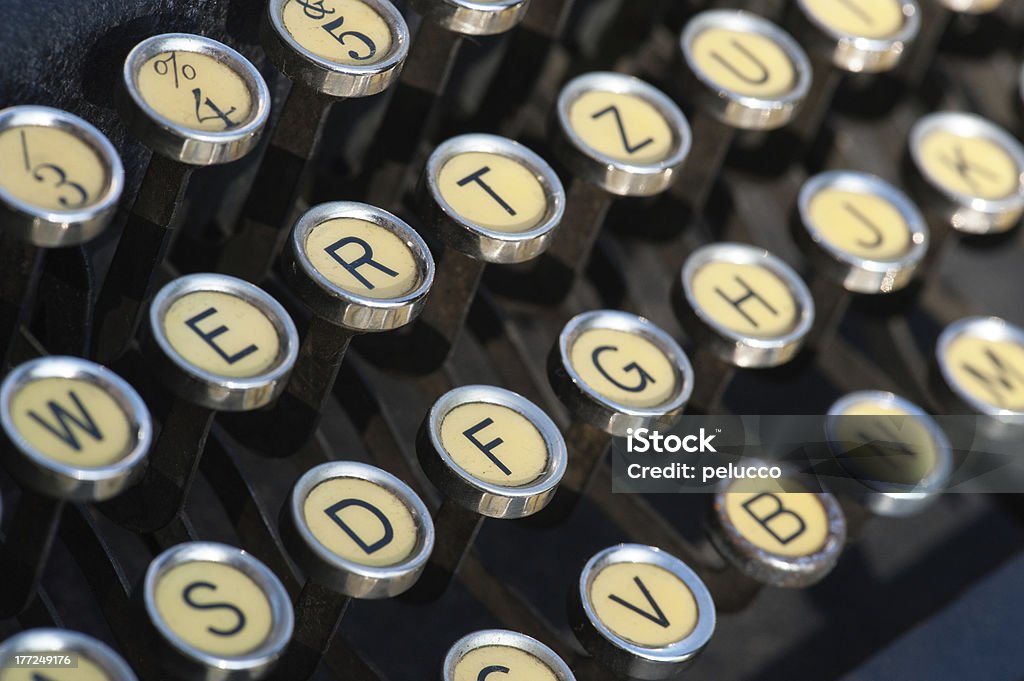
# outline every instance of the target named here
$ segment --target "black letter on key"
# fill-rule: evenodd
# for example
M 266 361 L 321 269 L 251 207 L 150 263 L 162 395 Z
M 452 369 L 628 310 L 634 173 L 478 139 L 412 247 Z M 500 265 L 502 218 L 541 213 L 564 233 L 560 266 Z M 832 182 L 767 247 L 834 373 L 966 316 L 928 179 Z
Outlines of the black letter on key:
M 367 290 L 372 290 L 376 287 L 358 271 L 361 266 L 370 266 L 390 277 L 398 277 L 399 273 L 373 259 L 373 249 L 365 240 L 352 236 L 341 239 L 323 249 L 343 268 L 359 281 Z M 349 244 L 358 244 L 362 249 L 362 255 L 351 261 L 343 260 L 339 254 L 340 250 Z
M 233 613 L 237 619 L 236 625 L 229 629 L 218 629 L 211 626 L 206 628 L 210 633 L 225 637 L 237 634 L 245 627 L 246 621 L 244 613 L 236 606 L 226 602 L 206 603 L 200 603 L 192 600 L 192 592 L 198 589 L 208 589 L 216 592 L 217 586 L 208 582 L 197 581 L 190 584 L 184 589 L 182 596 L 185 602 L 191 607 L 202 610 L 217 609 L 226 609 Z
M 393 527 L 384 513 L 370 503 L 360 499 L 345 499 L 325 509 L 325 514 L 333 520 L 365 553 L 369 555 L 388 545 L 394 537 Z M 360 507 L 370 512 L 380 521 L 383 531 L 383 536 L 375 542 L 367 543 L 360 537 L 340 517 L 340 512 L 350 506 Z
M 745 501 L 742 505 L 749 515 L 781 544 L 785 545 L 797 538 L 806 530 L 806 526 L 802 518 L 791 510 L 785 509 L 780 498 L 773 493 L 763 492 Z M 792 517 L 798 524 L 798 528 L 787 536 L 781 536 L 773 530 L 770 524 L 773 520 L 785 515 Z M 768 515 L 758 516 L 752 508 L 755 503 L 762 498 L 772 499 L 775 503 L 775 510 Z
M 491 452 L 503 443 L 502 438 L 498 437 L 485 444 L 480 442 L 474 435 L 493 423 L 492 419 L 488 417 L 463 432 L 463 435 L 468 439 L 507 476 L 511 475 L 511 470 Z
M 510 673 L 510 669 L 507 667 L 499 665 L 494 665 L 483 668 L 477 676 L 477 681 L 485 681 L 491 674 L 498 673 L 506 674 Z
M 976 379 L 991 395 L 996 404 L 1002 406 L 1010 400 L 1004 401 L 1004 397 L 1011 397 L 1016 393 L 1024 389 L 1024 375 L 1011 365 L 1007 363 L 990 347 L 985 349 L 984 353 L 991 365 L 991 371 L 987 374 L 984 369 L 966 362 L 961 364 L 964 371 Z
M 873 241 L 868 241 L 858 238 L 857 244 L 865 248 L 872 249 L 879 247 L 883 243 L 884 239 L 882 232 L 874 222 L 854 205 L 849 202 L 843 202 L 843 206 L 853 217 L 867 228 L 872 233 Z
M 662 627 L 666 628 L 671 624 L 638 575 L 634 576 L 634 581 L 653 610 L 653 614 L 630 603 L 618 596 L 613 594 L 609 595 L 610 599 Z
M 482 179 L 482 176 L 490 171 L 489 166 L 485 166 L 465 177 L 457 182 L 458 186 L 463 187 L 471 182 L 475 182 L 495 201 L 511 216 L 516 216 L 516 211 Z
M 68 396 L 74 404 L 80 416 L 75 415 L 53 400 L 48 400 L 46 404 L 58 423 L 53 425 L 45 420 L 34 411 L 29 411 L 29 416 L 41 426 L 49 431 L 76 451 L 81 451 L 81 445 L 73 430 L 72 426 L 76 426 L 98 441 L 103 439 L 103 435 L 88 411 L 84 406 L 74 391 L 68 391 Z
M 756 292 L 739 276 L 734 276 L 735 280 L 745 289 L 745 293 L 738 298 L 729 298 L 720 288 L 715 287 L 716 293 L 729 304 L 755 328 L 759 327 L 758 322 L 743 309 L 743 304 L 752 299 L 756 300 L 774 315 L 778 316 L 779 312 L 764 298 Z
M 198 328 L 198 323 L 217 312 L 216 308 L 210 307 L 184 322 L 217 353 L 227 364 L 233 364 L 254 352 L 259 348 L 253 343 L 230 356 L 213 340 L 229 330 L 227 326 L 221 325 L 207 332 Z
M 621 383 L 614 378 L 604 369 L 599 360 L 600 355 L 608 351 L 618 351 L 618 348 L 614 346 L 600 346 L 595 348 L 592 354 L 592 362 L 597 369 L 607 380 L 620 389 L 629 392 L 641 392 L 647 387 L 648 383 L 656 383 L 655 379 L 649 374 L 636 362 L 631 362 L 622 367 L 623 372 L 636 372 L 640 380 L 638 384 L 634 386 L 628 386 Z
M 743 73 L 732 64 L 724 58 L 716 51 L 712 51 L 710 56 L 717 61 L 725 68 L 738 78 L 752 85 L 758 85 L 766 83 L 770 77 L 770 73 L 765 64 L 758 59 L 754 54 L 743 45 L 734 39 L 729 42 L 737 52 L 739 52 L 761 73 L 749 76 Z
M 632 154 L 654 142 L 654 138 L 649 137 L 635 146 L 630 145 L 619 110 L 616 105 L 611 105 L 593 114 L 591 118 L 595 120 L 609 113 L 612 114 L 616 124 L 624 147 L 628 154 Z

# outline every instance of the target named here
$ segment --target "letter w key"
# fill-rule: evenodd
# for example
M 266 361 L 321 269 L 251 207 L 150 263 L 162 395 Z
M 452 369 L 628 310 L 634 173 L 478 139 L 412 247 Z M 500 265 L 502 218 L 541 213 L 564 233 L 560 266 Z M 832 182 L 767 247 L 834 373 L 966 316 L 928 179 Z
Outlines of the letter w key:
M 613 104 L 591 115 L 593 121 L 610 113 L 614 119 L 620 135 L 624 147 L 628 154 L 633 154 L 644 148 L 654 142 L 653 138 L 649 137 L 635 145 L 631 145 L 627 136 L 622 118 L 617 106 Z
M 55 419 L 56 423 L 54 424 L 46 420 L 34 411 L 29 411 L 27 415 L 41 426 L 76 451 L 81 451 L 82 446 L 75 432 L 76 427 L 91 436 L 97 441 L 103 440 L 103 435 L 90 414 L 74 391 L 68 391 L 68 396 L 73 403 L 78 412 L 77 416 L 53 400 L 48 400 L 46 404 Z

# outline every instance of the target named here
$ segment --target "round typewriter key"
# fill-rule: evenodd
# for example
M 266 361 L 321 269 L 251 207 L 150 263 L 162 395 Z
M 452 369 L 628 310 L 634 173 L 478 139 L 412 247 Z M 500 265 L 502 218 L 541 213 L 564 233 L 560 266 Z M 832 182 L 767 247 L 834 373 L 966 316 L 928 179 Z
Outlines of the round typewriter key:
M 412 0 L 412 8 L 426 20 L 438 25 L 451 32 L 467 35 L 492 35 L 506 32 L 518 25 L 523 18 L 529 5 L 528 0 L 490 0 L 483 2 L 472 0 Z
M 357 98 L 380 94 L 397 80 L 409 51 L 409 32 L 403 17 L 388 0 L 328 0 L 313 3 L 300 0 L 270 0 L 263 19 L 262 34 L 264 46 L 272 62 L 293 82 L 270 141 L 270 146 L 250 190 L 234 235 L 225 246 L 219 270 L 256 282 L 265 276 L 284 243 L 294 210 L 311 171 L 311 162 L 317 151 L 330 108 L 338 98 Z
M 427 507 L 410 488 L 394 476 L 374 466 L 350 461 L 324 463 L 307 471 L 296 483 L 281 513 L 281 535 L 289 552 L 308 577 L 296 604 L 297 634 L 281 666 L 289 678 L 306 678 L 312 673 L 331 640 L 350 598 L 365 599 L 391 598 L 408 590 L 420 576 L 434 545 L 434 529 Z
M 168 34 L 152 37 L 138 44 L 127 57 L 123 69 L 122 118 L 141 142 L 154 151 L 97 300 L 92 342 L 92 356 L 99 361 L 112 362 L 125 352 L 138 327 L 146 302 L 152 295 L 160 267 L 165 257 L 175 230 L 185 216 L 180 212 L 193 168 L 235 161 L 252 151 L 262 136 L 269 115 L 270 95 L 263 78 L 252 64 L 228 46 L 198 35 Z
M 826 0 L 799 0 L 797 4 L 805 20 L 806 30 L 802 32 L 811 51 L 828 57 L 834 66 L 845 71 L 859 73 L 876 73 L 894 69 L 920 30 L 921 18 L 917 0 L 852 0 L 837 3 Z
M 147 476 L 137 488 L 108 505 L 105 512 L 136 531 L 157 531 L 175 518 L 185 501 L 216 412 L 238 412 L 258 409 L 271 403 L 283 391 L 298 354 L 298 335 L 293 322 L 280 304 L 260 288 L 238 279 L 218 274 L 191 274 L 174 280 L 160 289 L 150 306 L 148 333 L 144 340 L 144 352 L 154 372 L 175 396 L 156 442 Z
M 601 462 L 613 436 L 625 437 L 634 429 L 652 427 L 667 428 L 681 415 L 693 389 L 693 369 L 687 356 L 671 336 L 646 319 L 626 312 L 601 310 L 581 313 L 565 325 L 548 357 L 548 375 L 555 393 L 569 410 L 573 422 L 566 434 L 567 447 L 572 454 L 554 515 L 562 516 L 570 510 Z
M 927 115 L 916 123 L 910 132 L 909 151 L 913 173 L 912 178 L 919 190 L 926 213 L 957 231 L 969 234 L 990 234 L 1006 231 L 1018 222 L 1024 207 L 1024 147 L 1007 132 L 985 119 L 969 113 L 944 112 Z
M 969 317 L 958 320 L 946 327 L 939 336 L 933 378 L 939 398 L 951 413 L 966 413 L 982 416 L 982 430 L 987 436 L 1000 438 L 1019 433 L 1024 424 L 1024 330 L 998 317 Z
M 714 496 L 709 535 L 712 542 L 727 560 L 749 578 L 777 587 L 805 587 L 820 581 L 834 567 L 845 544 L 847 530 L 844 516 L 837 500 L 830 493 L 811 493 L 797 481 L 784 477 L 776 479 L 743 478 L 730 481 Z
M 293 632 L 294 616 L 287 592 L 273 572 L 249 554 L 235 547 L 211 542 L 186 542 L 166 550 L 149 564 L 142 587 L 142 599 L 146 616 L 155 632 L 162 664 L 178 678 L 224 678 L 257 679 L 264 677 L 284 652 Z
M 593 72 L 577 77 L 563 87 L 558 98 L 554 151 L 573 177 L 569 190 L 565 218 L 549 249 L 529 276 L 532 282 L 517 282 L 521 295 L 531 294 L 550 303 L 556 303 L 567 294 L 586 265 L 605 218 L 616 196 L 651 196 L 665 191 L 677 178 L 691 146 L 691 132 L 686 118 L 672 100 L 651 85 L 635 77 L 609 72 Z
M 635 544 L 623 544 L 600 551 L 588 561 L 570 595 L 570 614 L 573 631 L 584 647 L 598 660 L 617 674 L 636 679 L 665 679 L 675 677 L 707 645 L 715 629 L 716 619 L 715 607 L 710 594 L 701 579 L 683 562 L 658 548 Z
M 797 274 L 782 260 L 760 248 L 740 243 L 715 243 L 698 249 L 689 256 L 684 264 L 674 299 L 681 324 L 698 348 L 701 374 L 696 383 L 700 392 L 693 400 L 706 407 L 715 405 L 731 377 L 734 368 L 762 368 L 778 366 L 792 359 L 801 348 L 813 324 L 815 313 L 812 297 L 807 287 Z
M 524 634 L 507 630 L 484 630 L 471 633 L 456 641 L 447 653 L 442 668 L 442 681 L 477 681 L 492 674 L 503 675 L 510 679 L 529 679 L 533 681 L 575 681 L 575 677 L 569 667 L 557 654 L 544 644 Z
M 472 385 L 453 389 L 440 397 L 431 408 L 421 426 L 417 441 L 417 451 L 422 468 L 445 498 L 434 519 L 438 539 L 425 576 L 417 588 L 418 595 L 423 598 L 440 596 L 457 570 L 484 518 L 514 519 L 529 516 L 543 509 L 551 500 L 566 469 L 567 457 L 565 442 L 552 420 L 531 402 L 516 393 L 494 386 Z
M 66 629 L 31 629 L 14 635 L 0 644 L 0 669 L 4 670 L 0 677 L 4 681 L 48 681 L 52 678 L 87 681 L 137 681 L 136 675 L 125 661 L 107 645 L 87 635 Z M 44 665 L 22 664 L 16 659 L 23 656 L 53 658 L 53 662 Z
M 152 439 L 152 422 L 145 404 L 130 385 L 108 369 L 76 357 L 45 357 L 19 365 L 6 376 L 0 390 L 0 420 L 8 443 L 4 450 L 4 464 L 24 488 L 0 556 L 0 568 L 5 576 L 2 591 L 2 610 L 8 614 L 17 614 L 32 601 L 65 502 L 104 501 L 122 493 L 142 476 Z
M 263 451 L 285 456 L 302 447 L 314 433 L 352 336 L 357 334 L 390 331 L 410 323 L 419 315 L 434 279 L 434 263 L 427 245 L 411 227 L 390 213 L 362 203 L 340 202 L 317 205 L 305 213 L 295 225 L 285 255 L 284 275 L 290 287 L 314 314 L 302 342 L 288 386 L 273 410 L 256 412 L 235 421 L 247 442 Z
M 859 391 L 845 395 L 833 404 L 828 411 L 827 434 L 829 444 L 842 466 L 859 485 L 856 489 L 857 500 L 874 514 L 885 516 L 904 516 L 919 512 L 936 499 L 946 484 L 952 472 L 953 460 L 949 441 L 936 422 L 922 409 L 906 399 L 885 391 Z

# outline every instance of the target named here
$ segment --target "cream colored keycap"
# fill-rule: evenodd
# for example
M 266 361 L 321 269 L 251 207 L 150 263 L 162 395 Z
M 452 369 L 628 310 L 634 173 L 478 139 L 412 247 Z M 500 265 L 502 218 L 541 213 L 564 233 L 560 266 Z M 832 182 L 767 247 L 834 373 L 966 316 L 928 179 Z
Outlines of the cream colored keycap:
M 379 62 L 388 56 L 392 42 L 391 32 L 386 22 L 368 5 L 357 0 L 292 0 L 284 5 L 282 23 L 297 43 L 310 52 L 335 63 L 347 65 L 371 65 Z
M 959 389 L 976 400 L 1003 409 L 1018 412 L 1024 411 L 1024 347 L 1011 341 L 1003 340 L 990 340 L 966 334 L 955 338 L 949 346 L 942 360 Z
M 110 170 L 92 147 L 74 134 L 52 126 L 23 126 L 8 129 L 0 133 L 0 187 L 14 197 L 43 210 L 64 211 L 84 209 L 98 202 L 110 181 Z
M 859 37 L 877 39 L 893 36 L 901 30 L 905 20 L 902 9 L 903 5 L 902 0 L 804 0 L 803 5 L 817 20 L 837 33 Z
M 558 678 L 552 670 L 540 660 L 526 651 L 509 646 L 494 645 L 473 649 L 463 656 L 455 666 L 454 681 L 480 681 L 484 670 L 492 670 L 491 674 L 483 677 L 486 681 L 549 681 L 558 681 Z
M 409 558 L 418 545 L 418 530 L 414 517 L 404 502 L 388 489 L 369 481 L 355 478 L 339 477 L 320 483 L 308 495 L 303 505 L 304 520 L 314 537 L 326 548 L 342 558 L 363 565 L 377 567 L 395 565 Z
M 502 405 L 477 402 L 457 406 L 445 415 L 440 427 L 441 441 L 446 451 L 457 465 L 475 478 L 491 484 L 513 487 L 529 484 L 542 475 L 547 468 L 549 455 L 545 442 L 538 429 L 527 417 L 512 409 Z M 493 447 L 489 446 L 497 439 L 503 442 Z M 481 447 L 490 450 L 489 456 Z
M 844 466 L 852 469 L 852 473 L 866 481 L 907 485 L 917 484 L 935 469 L 938 459 L 937 445 L 926 426 L 908 411 L 878 400 L 864 400 L 855 403 L 838 415 L 836 433 L 845 458 Z M 882 453 L 873 447 L 864 446 L 877 441 Z
M 116 400 L 104 389 L 88 381 L 69 378 L 40 378 L 24 385 L 13 396 L 10 409 L 15 427 L 20 435 L 37 451 L 58 462 L 79 468 L 95 468 L 114 464 L 130 453 L 135 443 L 130 420 Z
M 170 305 L 163 320 L 164 332 L 173 349 L 190 364 L 219 376 L 238 378 L 257 376 L 273 366 L 278 359 L 280 344 L 275 328 L 269 319 L 254 305 L 238 297 L 220 292 L 198 291 L 183 296 Z M 217 334 L 208 341 L 202 337 Z
M 696 601 L 688 586 L 669 571 L 659 566 L 642 563 L 612 563 L 603 568 L 592 579 L 589 586 L 589 599 L 597 618 L 618 637 L 645 648 L 659 648 L 685 639 L 695 629 L 698 619 L 698 609 Z
M 759 480 L 736 480 L 729 485 L 726 495 L 726 511 L 729 519 L 743 537 L 760 549 L 776 555 L 793 558 L 815 554 L 825 546 L 829 531 L 827 511 L 816 494 L 810 493 L 797 483 L 787 480 Z
M 417 287 L 420 279 L 413 253 L 408 244 L 392 232 L 374 223 L 356 218 L 337 218 L 317 224 L 309 233 L 305 242 L 306 256 L 318 272 L 338 287 L 355 294 L 374 299 L 397 299 Z
M 155 588 L 155 605 L 160 617 L 177 636 L 193 647 L 215 656 L 234 657 L 241 656 L 254 650 L 266 641 L 271 632 L 273 617 L 270 601 L 265 593 L 251 578 L 235 567 L 221 563 L 206 561 L 194 561 L 180 564 L 171 568 L 160 577 Z
M 948 191 L 964 195 L 986 199 L 1002 199 L 1017 193 L 1021 186 L 1020 169 L 1006 150 L 994 141 L 983 137 L 970 137 L 943 130 L 934 130 L 921 141 L 918 151 L 922 169 L 929 179 Z
M 212 132 L 230 130 L 249 121 L 253 111 L 252 96 L 244 79 L 229 66 L 208 55 L 191 52 L 178 51 L 157 54 L 143 64 L 136 76 L 136 88 L 147 105 L 164 118 L 190 129 Z
M 711 262 L 699 268 L 693 276 L 690 284 L 694 299 L 703 311 L 717 323 L 734 332 L 753 337 L 769 339 L 783 336 L 795 329 L 799 316 L 797 301 L 783 280 L 767 268 L 754 264 L 741 264 L 726 262 Z
M 691 49 L 695 63 L 707 78 L 713 81 L 720 87 L 746 96 L 764 98 L 786 95 L 796 86 L 796 69 L 782 47 L 770 38 L 760 34 L 713 27 L 702 31 L 694 38 Z
M 583 142 L 601 154 L 620 161 L 639 164 L 652 164 L 666 159 L 678 144 L 671 128 L 657 108 L 639 96 L 607 91 L 589 91 L 574 100 L 569 110 L 570 125 Z
M 442 197 L 462 219 L 484 228 L 501 232 L 518 233 L 527 231 L 540 224 L 548 212 L 547 199 L 542 185 L 530 169 L 507 156 L 483 152 L 465 152 L 457 155 L 448 160 L 439 171 L 437 185 Z
M 809 204 L 809 215 L 814 228 L 828 244 L 841 251 L 858 257 L 879 261 L 895 260 L 909 251 L 912 246 L 910 227 L 896 206 L 881 196 L 867 192 L 856 192 L 834 187 L 826 187 L 814 195 Z
M 653 343 L 640 335 L 619 330 L 595 328 L 583 332 L 575 341 L 570 350 L 570 360 L 576 372 L 589 387 L 611 401 L 631 407 L 650 408 L 665 404 L 677 393 L 677 370 L 667 356 Z
M 18 655 L 71 655 L 76 665 L 75 667 L 36 667 L 10 668 L 3 670 L 0 674 L 0 681 L 110 681 L 111 677 L 106 674 L 97 664 L 79 653 L 57 653 L 50 651 L 18 651 Z

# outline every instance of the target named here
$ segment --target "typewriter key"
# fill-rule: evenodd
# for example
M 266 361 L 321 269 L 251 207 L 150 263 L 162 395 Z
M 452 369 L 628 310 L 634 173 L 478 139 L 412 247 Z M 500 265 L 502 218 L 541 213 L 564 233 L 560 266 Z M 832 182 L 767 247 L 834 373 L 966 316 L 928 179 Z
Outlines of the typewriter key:
M 1003 4 L 1003 0 L 940 0 L 941 4 L 950 10 L 966 14 L 984 14 L 992 12 L 999 8 Z
M 673 678 L 710 642 L 716 623 L 715 605 L 709 592 L 697 574 L 677 558 L 655 547 L 636 544 L 621 544 L 600 551 L 589 560 L 583 569 L 578 584 L 570 592 L 570 619 L 574 633 L 586 650 L 608 668 L 625 677 L 650 680 Z
M 0 361 L 6 361 L 12 339 L 27 313 L 41 256 L 40 248 L 67 247 L 81 244 L 98 236 L 112 219 L 124 185 L 124 171 L 118 154 L 104 135 L 86 121 L 64 111 L 40 106 L 17 106 L 0 110 L 0 161 L 5 169 L 0 181 L 0 267 L 7 280 L 0 291 Z
M 939 336 L 936 349 L 936 360 L 932 375 L 932 380 L 938 400 L 951 413 L 973 414 L 980 417 L 980 430 L 986 436 L 1001 439 L 1019 434 L 1024 426 L 1024 330 L 998 317 L 968 317 L 956 321 L 946 327 Z
M 0 592 L 0 607 L 5 615 L 16 615 L 31 603 L 51 546 L 65 502 L 105 501 L 122 493 L 141 478 L 152 439 L 152 425 L 148 409 L 133 388 L 113 372 L 86 360 L 69 357 L 45 357 L 21 364 L 8 374 L 0 387 L 0 419 L 8 442 L 4 450 L 5 466 L 24 488 L 0 555 L 0 570 L 5 577 Z
M 928 114 L 918 121 L 911 130 L 909 141 L 911 180 L 918 193 L 926 215 L 941 225 L 948 225 L 958 232 L 977 235 L 1004 232 L 1017 224 L 1024 209 L 1024 149 L 1017 140 L 1001 128 L 975 114 L 952 112 Z M 933 235 L 939 239 L 944 238 L 948 231 L 943 229 Z
M 812 493 L 795 480 L 784 477 L 777 479 L 744 478 L 730 481 L 714 496 L 708 533 L 712 543 L 725 558 L 746 577 L 771 586 L 795 588 L 809 586 L 819 581 L 833 569 L 844 547 L 847 534 L 845 517 L 836 498 L 830 493 Z
M 149 308 L 149 331 L 143 342 L 143 350 L 155 373 L 175 397 L 157 439 L 146 476 L 134 490 L 106 505 L 104 512 L 137 532 L 155 532 L 172 521 L 184 504 L 215 413 L 256 410 L 271 403 L 283 391 L 297 356 L 298 336 L 294 324 L 282 306 L 264 291 L 242 280 L 219 274 L 194 274 L 178 278 L 160 289 Z
M 441 396 L 433 405 L 421 425 L 417 440 L 417 452 L 423 470 L 445 497 L 434 519 L 437 542 L 424 576 L 413 594 L 422 599 L 432 599 L 441 595 L 458 569 L 485 517 L 504 519 L 522 518 L 538 512 L 550 502 L 566 469 L 567 459 L 565 442 L 552 420 L 535 405 L 516 393 L 493 386 L 473 385 L 456 388 Z
M 285 254 L 284 275 L 290 287 L 314 314 L 304 337 L 286 389 L 273 409 L 248 414 L 231 420 L 242 439 L 259 450 L 281 456 L 299 450 L 313 434 L 319 422 L 325 400 L 330 392 L 351 339 L 355 334 L 391 331 L 408 324 L 418 317 L 434 279 L 434 263 L 426 244 L 410 226 L 388 212 L 362 203 L 340 202 L 315 205 L 296 222 Z
M 668 428 L 682 413 L 694 387 L 693 369 L 687 356 L 671 336 L 646 319 L 626 312 L 600 310 L 579 314 L 566 323 L 548 357 L 548 375 L 554 391 L 570 412 L 572 423 L 565 436 L 570 459 L 559 496 L 549 517 L 556 520 L 569 512 L 601 463 L 612 437 L 624 437 L 635 428 Z
M 556 303 L 567 294 L 586 265 L 606 215 L 616 196 L 651 196 L 665 191 L 677 178 L 691 146 L 691 132 L 686 118 L 672 100 L 652 86 L 634 77 L 610 72 L 595 72 L 577 77 L 563 87 L 558 98 L 554 152 L 574 177 L 569 189 L 565 218 L 548 251 L 539 261 L 539 271 L 531 275 L 541 290 L 536 297 L 549 303 Z
M 52 678 L 59 679 L 81 679 L 85 681 L 137 681 L 136 675 L 125 661 L 107 645 L 87 635 L 65 629 L 31 629 L 12 636 L 0 644 L 0 668 L 5 669 L 4 680 L 48 681 Z M 15 659 L 20 656 L 37 656 L 57 658 L 57 663 L 37 666 L 17 664 Z
M 312 160 L 317 151 L 330 107 L 336 99 L 377 95 L 395 83 L 403 67 L 409 48 L 408 28 L 401 14 L 386 0 L 331 0 L 311 3 L 300 0 L 270 0 L 263 18 L 262 37 L 267 54 L 278 69 L 292 81 L 291 91 L 284 102 L 267 151 L 242 210 L 235 233 L 225 246 L 219 270 L 257 283 L 267 274 L 283 244 L 296 206 L 310 174 Z
M 811 283 L 815 309 L 820 311 L 811 334 L 812 338 L 828 338 L 841 320 L 853 294 L 877 295 L 895 292 L 908 285 L 923 262 L 929 245 L 929 232 L 926 222 L 916 207 L 902 191 L 876 176 L 853 171 L 830 171 L 813 176 L 804 183 L 798 196 L 796 238 L 808 254 L 815 276 Z
M 849 488 L 855 491 L 856 500 L 875 515 L 899 517 L 918 513 L 934 501 L 944 488 L 952 474 L 953 461 L 949 440 L 931 416 L 917 405 L 892 393 L 881 391 L 858 391 L 846 395 L 834 403 L 828 411 L 827 430 L 828 441 L 840 464 L 856 484 Z
M 428 159 L 419 190 L 419 212 L 424 223 L 442 244 L 431 298 L 407 341 L 415 341 L 414 365 L 406 368 L 419 372 L 430 372 L 443 364 L 460 334 L 484 269 L 488 263 L 503 264 L 522 263 L 535 258 L 547 249 L 562 218 L 565 202 L 564 190 L 556 174 L 544 160 L 527 148 L 513 141 L 492 135 L 472 134 L 452 138 L 438 146 Z
M 408 166 L 435 122 L 437 103 L 443 96 L 464 36 L 484 36 L 504 33 L 517 26 L 524 16 L 529 5 L 528 0 L 414 0 L 410 6 L 422 17 L 413 39 L 406 68 L 380 125 L 378 138 L 363 166 L 367 184 L 365 198 L 368 203 L 390 208 L 403 197 Z
M 810 52 L 827 57 L 836 68 L 852 73 L 876 73 L 894 69 L 920 30 L 921 17 L 917 0 L 859 0 L 838 3 L 828 0 L 799 0 L 797 4 L 803 21 L 798 34 Z
M 249 153 L 259 141 L 268 118 L 270 102 L 269 90 L 256 68 L 240 54 L 225 45 L 202 36 L 183 34 L 168 34 L 152 37 L 138 44 L 127 57 L 122 71 L 123 85 L 119 102 L 123 120 L 137 138 L 154 151 L 96 302 L 91 354 L 98 361 L 110 363 L 124 353 L 135 333 L 147 299 L 151 297 L 174 232 L 184 217 L 180 210 L 193 168 L 235 161 Z
M 529 679 L 533 681 L 575 681 L 575 677 L 569 667 L 557 654 L 544 644 L 524 634 L 506 630 L 483 630 L 472 632 L 455 642 L 446 655 L 442 668 L 442 681 L 478 681 L 494 674 L 496 679 L 504 675 L 511 679 Z
M 296 483 L 281 513 L 281 536 L 290 554 L 308 577 L 296 604 L 297 632 L 280 667 L 280 679 L 291 681 L 308 678 L 327 649 L 350 598 L 379 599 L 393 597 L 408 590 L 420 576 L 434 545 L 434 529 L 427 507 L 410 488 L 393 475 L 373 466 L 355 462 L 345 461 L 322 464 L 307 471 Z
M 293 632 L 294 616 L 287 592 L 276 576 L 264 565 L 249 554 L 233 546 L 210 542 L 186 542 L 166 550 L 149 564 L 142 587 L 143 610 L 154 632 L 161 664 L 175 679 L 259 679 L 265 677 L 284 652 Z
M 698 356 L 696 363 L 702 374 L 694 380 L 698 391 L 691 400 L 703 408 L 714 409 L 720 400 L 735 368 L 763 368 L 781 365 L 793 358 L 801 348 L 814 322 L 815 310 L 810 292 L 798 275 L 782 260 L 762 249 L 741 243 L 715 243 L 694 251 L 685 262 L 673 296 L 678 319 L 697 348 Z

